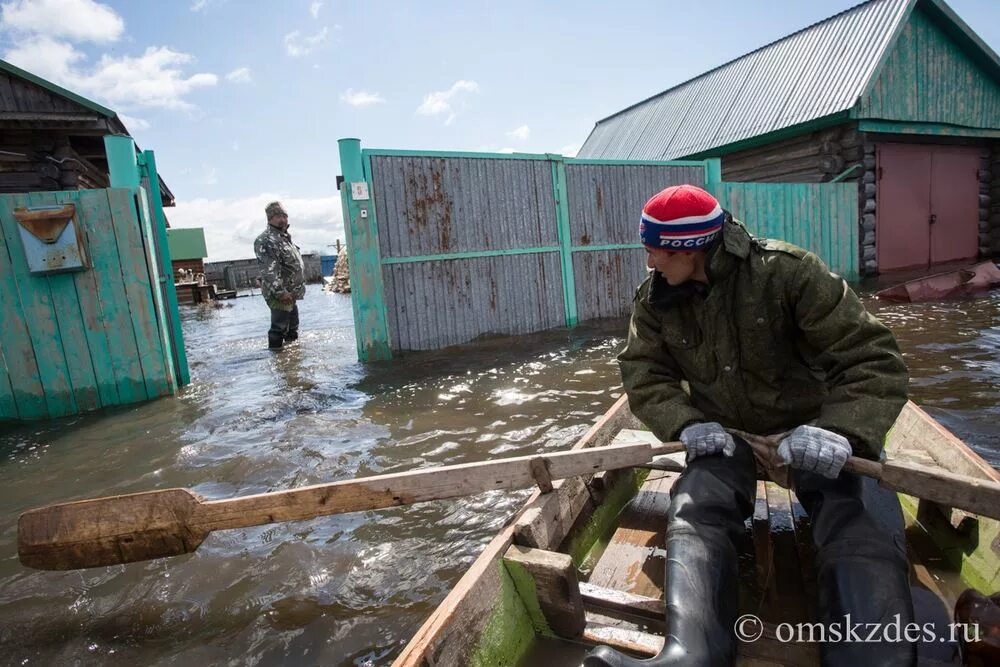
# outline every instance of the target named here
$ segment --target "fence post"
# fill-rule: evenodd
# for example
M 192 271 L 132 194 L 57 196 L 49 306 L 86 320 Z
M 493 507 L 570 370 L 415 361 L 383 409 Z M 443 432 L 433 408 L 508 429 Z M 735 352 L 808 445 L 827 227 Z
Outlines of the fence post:
M 714 185 L 722 182 L 722 173 L 721 158 L 709 158 L 705 160 L 705 185 Z
M 104 136 L 104 141 L 109 170 L 110 188 L 124 188 L 137 189 L 140 185 L 140 176 L 137 161 L 134 141 L 131 137 L 123 135 Z
M 166 226 L 166 220 L 162 205 L 159 180 L 153 151 L 147 150 L 142 153 L 143 163 L 141 167 L 149 183 L 148 195 L 152 211 L 161 280 L 166 298 L 167 316 L 172 334 L 172 351 L 178 386 L 190 384 L 190 375 L 180 318 L 176 290 L 173 279 L 173 272 Z
M 346 188 L 343 198 L 347 215 L 344 221 L 348 250 L 352 305 L 354 313 L 354 323 L 359 360 L 365 362 L 391 359 L 391 350 L 388 332 L 381 261 L 372 183 L 367 177 L 359 139 L 343 138 L 338 141 L 341 167 L 344 179 L 342 187 Z
M 556 208 L 556 216 L 564 297 L 565 319 L 567 327 L 574 327 L 578 322 L 578 316 L 575 289 L 575 279 L 572 252 L 572 243 L 565 162 L 564 157 L 552 153 L 549 157 L 552 163 L 553 192 Z

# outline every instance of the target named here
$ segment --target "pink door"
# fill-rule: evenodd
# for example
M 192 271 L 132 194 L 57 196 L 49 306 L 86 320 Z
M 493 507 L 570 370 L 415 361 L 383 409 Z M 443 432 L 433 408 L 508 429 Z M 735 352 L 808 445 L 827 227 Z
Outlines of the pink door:
M 876 244 L 879 271 L 883 271 L 925 265 L 929 264 L 930 250 L 929 223 L 931 212 L 931 175 L 932 157 L 929 147 L 897 144 L 882 144 L 877 147 L 877 203 Z
M 973 148 L 924 145 L 880 144 L 877 150 L 877 206 L 876 243 L 879 271 L 916 267 L 976 257 L 978 253 L 977 233 L 978 219 L 978 149 Z
M 979 161 L 978 148 L 950 148 L 936 147 L 933 154 L 931 183 L 930 252 L 931 263 L 938 263 L 978 257 L 978 212 L 979 190 L 978 173 Z

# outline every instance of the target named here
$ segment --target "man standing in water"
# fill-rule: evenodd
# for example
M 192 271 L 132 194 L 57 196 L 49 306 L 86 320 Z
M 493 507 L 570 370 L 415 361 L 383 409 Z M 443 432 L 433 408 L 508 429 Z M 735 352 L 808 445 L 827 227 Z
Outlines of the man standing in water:
M 296 301 L 305 297 L 304 264 L 298 247 L 294 245 L 288 232 L 288 216 L 280 202 L 275 201 L 266 206 L 267 228 L 256 239 L 254 245 L 255 254 L 261 265 L 261 287 L 264 298 L 271 311 L 271 324 L 268 334 L 268 348 L 274 350 L 281 349 L 284 343 L 296 340 L 298 336 L 299 316 Z
M 687 449 L 687 468 L 673 486 L 667 526 L 665 587 L 666 643 L 659 655 L 648 661 L 635 660 L 606 647 L 596 648 L 583 662 L 588 667 L 678 666 L 715 667 L 735 664 L 734 624 L 738 613 L 737 543 L 754 508 L 756 467 L 788 475 L 809 516 L 817 548 L 819 621 L 828 627 L 849 623 L 912 623 L 913 615 L 900 511 L 895 496 L 878 498 L 889 505 L 897 525 L 886 525 L 866 505 L 876 492 L 872 482 L 841 470 L 849 455 L 879 460 L 885 436 L 906 401 L 908 373 L 892 333 L 868 312 L 843 279 L 831 273 L 817 256 L 788 243 L 754 239 L 708 192 L 688 184 L 667 188 L 650 199 L 643 209 L 640 232 L 651 274 L 637 291 L 626 347 L 618 358 L 631 410 L 661 441 L 681 440 Z M 823 665 L 913 665 L 917 659 L 913 643 L 843 643 L 821 645 Z M 726 429 L 762 435 L 787 432 L 776 451 L 760 451 Z

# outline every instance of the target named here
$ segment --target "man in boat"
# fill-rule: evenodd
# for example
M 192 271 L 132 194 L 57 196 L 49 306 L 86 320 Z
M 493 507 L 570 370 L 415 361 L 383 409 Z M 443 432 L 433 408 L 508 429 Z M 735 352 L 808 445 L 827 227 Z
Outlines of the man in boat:
M 586 657 L 585 666 L 714 666 L 735 664 L 734 624 L 738 613 L 737 543 L 744 535 L 744 522 L 753 512 L 758 469 L 785 472 L 809 516 L 817 549 L 819 622 L 826 624 L 863 623 L 913 622 L 904 537 L 886 526 L 865 504 L 872 492 L 867 480 L 841 470 L 850 455 L 879 460 L 885 436 L 907 400 L 908 373 L 892 332 L 866 311 L 855 293 L 813 253 L 787 243 L 753 238 L 708 192 L 688 184 L 667 188 L 650 199 L 643 209 L 640 232 L 651 274 L 636 292 L 627 344 L 618 358 L 631 410 L 660 440 L 684 442 L 688 466 L 672 488 L 666 540 L 666 643 L 660 655 L 648 661 L 636 660 L 599 646 Z M 843 643 L 821 645 L 823 665 L 913 665 L 917 657 L 910 643 Z M 787 433 L 776 450 L 762 451 L 728 429 L 759 435 Z M 889 498 L 898 517 L 898 499 Z
M 267 227 L 256 239 L 254 245 L 255 254 L 261 266 L 261 291 L 271 312 L 271 324 L 268 334 L 268 347 L 273 350 L 280 350 L 284 344 L 298 338 L 299 315 L 296 301 L 304 298 L 305 292 L 304 265 L 298 246 L 294 244 L 288 231 L 289 223 L 287 213 L 279 201 L 268 203 L 265 209 Z

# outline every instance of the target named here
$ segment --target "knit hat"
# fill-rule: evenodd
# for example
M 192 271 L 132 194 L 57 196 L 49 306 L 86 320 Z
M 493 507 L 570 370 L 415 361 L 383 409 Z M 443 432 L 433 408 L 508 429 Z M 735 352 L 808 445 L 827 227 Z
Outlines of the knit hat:
M 724 213 L 719 203 L 710 193 L 693 185 L 685 184 L 666 188 L 648 200 L 643 208 L 640 225 L 640 240 L 645 246 L 679 252 L 692 252 L 708 248 L 720 236 L 724 220 Z
M 266 217 L 268 221 L 277 215 L 287 215 L 287 213 L 280 202 L 275 201 L 268 204 L 265 209 Z

